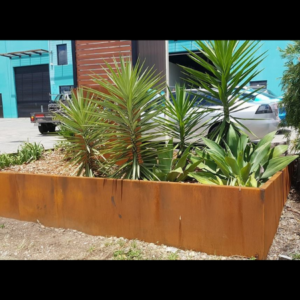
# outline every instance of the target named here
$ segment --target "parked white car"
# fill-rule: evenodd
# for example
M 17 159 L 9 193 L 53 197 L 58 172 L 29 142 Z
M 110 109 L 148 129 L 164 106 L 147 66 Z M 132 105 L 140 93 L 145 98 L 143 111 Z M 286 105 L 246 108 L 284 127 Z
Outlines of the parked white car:
M 256 135 L 252 135 L 251 133 L 247 132 L 250 140 L 255 142 L 259 140 L 269 133 L 278 129 L 278 126 L 281 121 L 278 114 L 278 104 L 280 100 L 278 99 L 265 98 L 265 100 L 260 97 L 260 101 L 254 101 L 257 95 L 253 94 L 253 99 L 247 102 L 243 100 L 237 100 L 244 102 L 239 108 L 246 108 L 232 114 L 233 117 L 249 119 L 253 120 L 239 120 L 242 124 L 254 133 Z M 187 90 L 187 92 L 195 93 L 199 95 L 199 99 L 196 101 L 205 107 L 199 107 L 199 112 L 203 112 L 206 108 L 210 108 L 214 110 L 206 113 L 198 125 L 199 130 L 196 131 L 196 134 L 203 133 L 200 135 L 204 136 L 208 134 L 213 128 L 213 119 L 207 123 L 210 124 L 205 131 L 203 127 L 201 129 L 201 125 L 212 117 L 218 115 L 224 106 L 213 104 L 202 97 L 203 93 L 200 88 L 199 90 L 194 89 L 192 90 Z M 195 142 L 200 139 L 198 138 L 188 140 L 191 142 Z M 220 100 L 212 97 L 212 99 L 221 104 Z M 242 93 L 249 93 L 251 92 L 244 89 Z M 175 91 L 171 93 L 176 97 Z M 195 97 L 191 95 L 190 97 Z M 174 142 L 179 142 L 175 140 Z

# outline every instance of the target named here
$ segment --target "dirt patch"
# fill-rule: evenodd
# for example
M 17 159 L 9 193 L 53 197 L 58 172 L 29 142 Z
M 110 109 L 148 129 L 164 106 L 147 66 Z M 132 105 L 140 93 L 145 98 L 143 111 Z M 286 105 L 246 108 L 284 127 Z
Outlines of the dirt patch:
M 46 227 L 37 220 L 36 222 L 25 222 L 7 218 L 0 217 L 0 260 L 250 260 L 255 258 L 236 256 L 229 257 L 210 255 L 202 252 L 190 251 L 184 251 L 180 249 L 163 245 L 158 245 L 137 240 L 104 236 L 93 236 L 75 230 L 58 228 Z M 279 260 L 281 255 L 296 259 L 300 259 L 300 193 L 293 187 L 289 194 L 287 202 L 283 209 L 278 228 L 266 260 Z M 68 164 L 63 159 L 63 154 L 60 150 L 50 151 L 45 152 L 40 160 L 19 166 L 13 166 L 0 171 L 7 172 L 18 172 L 38 174 L 48 174 L 70 176 L 75 169 Z

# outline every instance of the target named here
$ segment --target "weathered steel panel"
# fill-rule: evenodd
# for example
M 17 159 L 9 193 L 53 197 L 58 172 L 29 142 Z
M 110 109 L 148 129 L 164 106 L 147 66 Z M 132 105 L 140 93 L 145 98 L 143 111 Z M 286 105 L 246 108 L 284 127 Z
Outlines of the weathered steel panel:
M 284 187 L 289 179 L 289 173 L 287 168 L 272 177 L 262 188 L 242 188 L 222 186 L 214 186 L 185 183 L 153 182 L 126 180 L 56 176 L 5 172 L 0 172 L 0 187 L 1 191 L 0 208 L 0 215 L 6 217 L 27 221 L 39 221 L 46 226 L 70 228 L 94 235 L 125 237 L 129 239 L 135 239 L 172 246 L 187 250 L 201 251 L 210 254 L 230 256 L 234 255 L 253 256 L 265 260 L 277 229 L 285 195 Z

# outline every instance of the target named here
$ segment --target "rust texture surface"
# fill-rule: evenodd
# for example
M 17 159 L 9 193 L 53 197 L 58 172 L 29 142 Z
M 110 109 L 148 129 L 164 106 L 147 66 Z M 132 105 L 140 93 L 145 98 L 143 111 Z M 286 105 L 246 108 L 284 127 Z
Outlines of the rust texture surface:
M 279 172 L 273 176 L 271 180 L 261 188 L 242 188 L 222 186 L 214 186 L 185 183 L 153 182 L 92 178 L 72 177 L 0 172 L 0 216 L 35 222 L 38 220 L 46 226 L 75 229 L 93 235 L 112 236 L 121 237 L 168 245 L 187 250 L 194 250 L 216 255 L 243 255 L 249 257 L 255 256 L 259 259 L 265 258 L 276 232 L 281 212 L 288 193 L 289 174 L 287 167 L 283 172 Z

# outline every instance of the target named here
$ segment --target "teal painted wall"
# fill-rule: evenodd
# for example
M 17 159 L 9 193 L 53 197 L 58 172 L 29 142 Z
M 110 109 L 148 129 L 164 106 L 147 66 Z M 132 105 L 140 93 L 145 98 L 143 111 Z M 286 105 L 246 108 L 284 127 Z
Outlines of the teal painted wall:
M 14 71 L 14 67 L 35 65 L 40 64 L 49 64 L 49 54 L 47 53 L 41 55 L 23 56 L 21 58 L 17 57 L 11 59 L 7 57 L 0 56 L 0 93 L 2 94 L 3 110 L 4 118 L 14 118 L 18 117 L 17 110 L 16 88 L 15 84 Z M 32 41 L 20 41 L 0 40 L 0 53 L 4 53 L 37 49 L 43 49 L 48 50 L 48 41 L 44 40 Z
M 257 69 L 263 69 L 261 73 L 256 76 L 254 80 L 256 81 L 263 80 L 267 80 L 268 89 L 269 89 L 277 95 L 281 96 L 283 92 L 280 83 L 280 79 L 283 75 L 284 69 L 284 64 L 285 60 L 281 58 L 278 48 L 279 47 L 283 49 L 286 48 L 287 44 L 292 42 L 287 40 L 275 40 L 273 41 L 270 40 L 266 41 L 261 41 L 262 47 L 258 50 L 257 55 L 261 54 L 267 50 L 266 57 Z
M 284 69 L 284 59 L 282 59 L 279 52 L 278 47 L 283 49 L 292 41 L 286 40 L 261 40 L 261 48 L 258 50 L 257 55 L 261 54 L 265 51 L 267 51 L 266 56 L 262 63 L 258 66 L 258 70 L 264 70 L 254 78 L 253 81 L 267 80 L 267 87 L 274 93 L 279 96 L 282 95 L 282 91 L 280 83 L 280 78 L 282 77 Z M 169 53 L 185 52 L 186 50 L 183 48 L 185 47 L 191 50 L 197 50 L 192 40 L 176 40 L 178 41 L 169 40 Z
M 49 64 L 50 86 L 51 94 L 59 94 L 59 86 L 70 85 L 74 85 L 71 41 L 61 40 L 24 40 L 26 41 L 18 40 L 0 40 L 0 53 L 5 53 L 29 50 L 38 49 L 44 49 L 50 51 L 50 53 L 46 53 L 41 55 L 23 56 L 21 58 L 17 57 L 11 59 L 7 57 L 0 56 L 0 92 L 2 95 L 3 108 L 4 118 L 18 118 L 17 107 L 16 90 L 14 74 L 14 67 L 35 65 L 44 64 Z M 67 65 L 57 65 L 57 44 L 67 44 Z M 52 96 L 53 100 L 56 96 Z
M 52 98 L 53 99 L 55 98 L 55 94 L 59 94 L 59 87 L 69 85 L 74 86 L 73 67 L 72 51 L 71 40 L 49 40 L 51 53 L 50 56 L 50 64 L 49 68 L 50 74 L 50 83 Z M 61 44 L 66 44 L 67 48 L 67 65 L 58 65 L 57 50 L 57 45 Z

